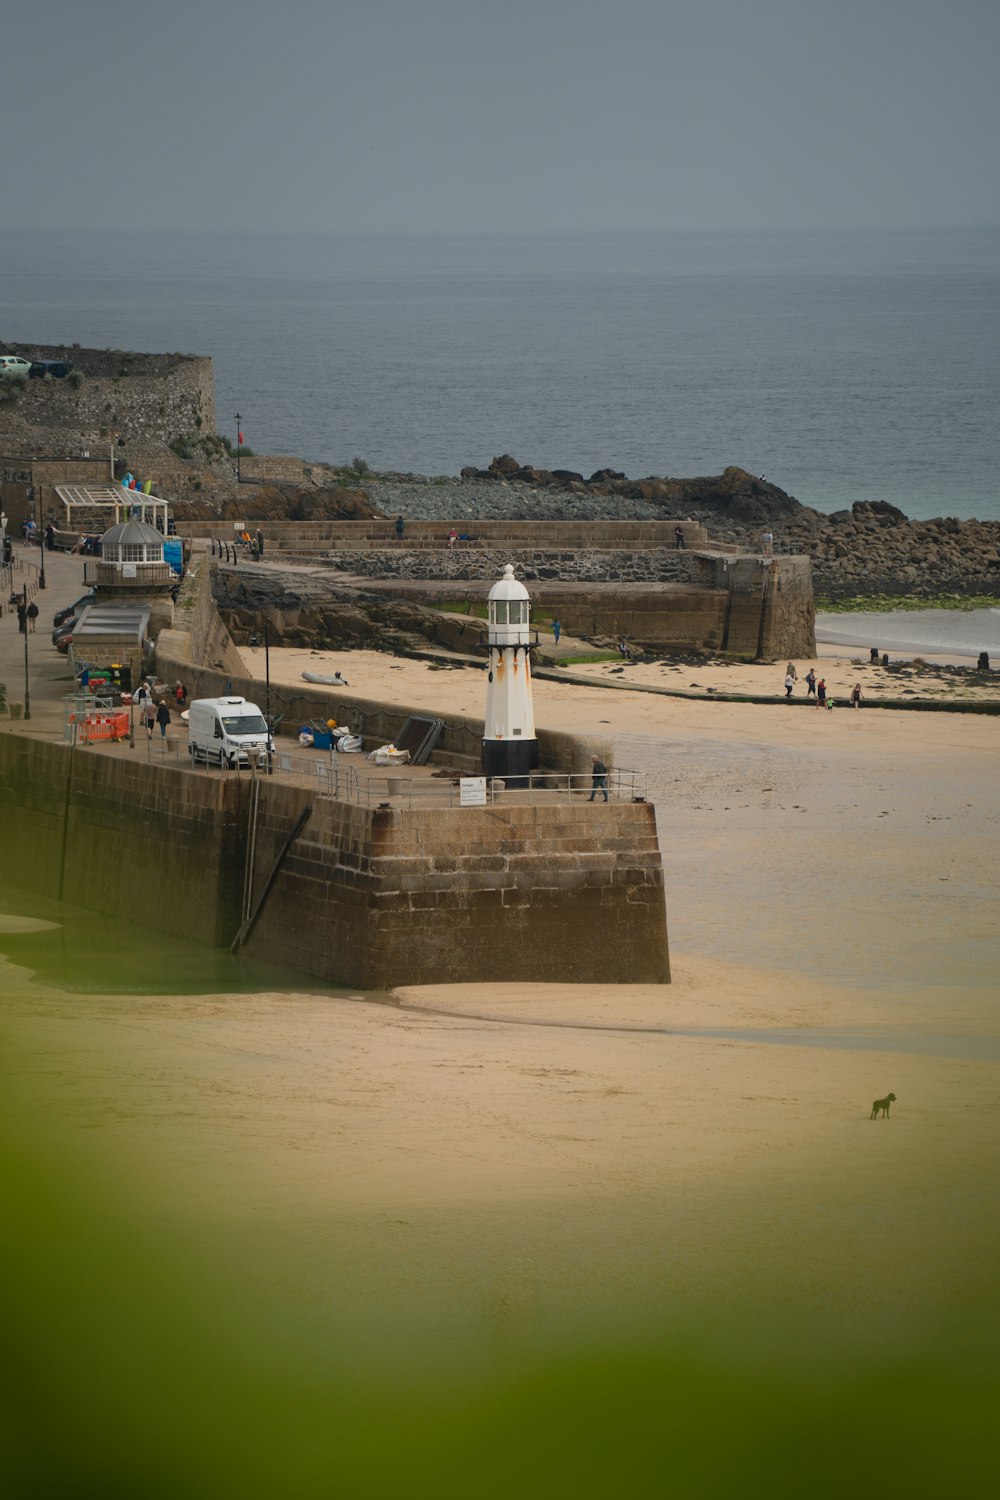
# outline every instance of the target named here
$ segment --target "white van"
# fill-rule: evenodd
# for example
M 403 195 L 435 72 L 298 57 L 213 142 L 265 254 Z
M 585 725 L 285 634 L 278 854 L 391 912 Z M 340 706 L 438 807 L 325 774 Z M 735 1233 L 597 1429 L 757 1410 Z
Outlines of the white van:
M 188 749 L 194 763 L 213 761 L 233 767 L 256 760 L 259 766 L 266 766 L 269 750 L 273 753 L 274 743 L 259 707 L 240 696 L 193 700 L 188 709 Z

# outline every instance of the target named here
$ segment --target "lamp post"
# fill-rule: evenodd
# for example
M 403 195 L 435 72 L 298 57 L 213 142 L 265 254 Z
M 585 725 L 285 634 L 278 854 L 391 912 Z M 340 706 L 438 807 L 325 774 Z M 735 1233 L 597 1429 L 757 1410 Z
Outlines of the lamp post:
M 237 446 L 237 465 L 236 469 L 238 485 L 241 481 L 241 472 L 240 465 L 242 437 L 241 429 L 240 425 L 241 421 L 241 416 L 238 411 L 236 414 Z
M 22 607 L 24 615 L 24 665 L 25 687 L 24 696 L 25 700 L 24 707 L 24 721 L 31 720 L 30 706 L 29 671 L 28 654 L 28 623 L 27 610 L 29 601 L 27 583 L 23 589 L 23 602 Z
M 270 703 L 269 643 L 268 627 L 265 622 L 263 629 L 263 638 L 265 654 L 265 715 L 267 727 L 267 774 L 271 775 L 273 771 L 272 751 L 271 744 L 272 737 Z M 260 643 L 260 637 L 256 635 L 251 635 L 248 641 L 249 646 L 256 648 Z
M 41 510 L 41 485 L 35 489 L 36 526 L 40 550 L 39 587 L 42 591 L 46 588 L 45 563 L 45 539 L 41 524 L 42 517 Z

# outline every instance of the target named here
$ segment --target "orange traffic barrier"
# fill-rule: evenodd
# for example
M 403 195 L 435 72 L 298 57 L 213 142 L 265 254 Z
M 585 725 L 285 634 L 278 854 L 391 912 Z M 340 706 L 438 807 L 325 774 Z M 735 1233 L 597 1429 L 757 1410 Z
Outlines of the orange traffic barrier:
M 88 743 L 103 740 L 118 740 L 129 737 L 129 714 L 118 711 L 87 714 L 82 727 L 84 741 Z

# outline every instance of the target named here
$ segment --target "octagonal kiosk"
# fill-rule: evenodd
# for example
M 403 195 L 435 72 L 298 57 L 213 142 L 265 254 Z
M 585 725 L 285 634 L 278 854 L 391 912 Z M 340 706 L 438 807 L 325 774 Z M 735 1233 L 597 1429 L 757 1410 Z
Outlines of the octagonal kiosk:
M 507 564 L 501 578 L 490 591 L 488 618 L 489 669 L 481 769 L 488 778 L 502 778 L 508 782 L 524 777 L 538 765 L 538 743 L 535 735 L 529 655 L 529 598 L 527 590 L 514 576 L 513 565 Z

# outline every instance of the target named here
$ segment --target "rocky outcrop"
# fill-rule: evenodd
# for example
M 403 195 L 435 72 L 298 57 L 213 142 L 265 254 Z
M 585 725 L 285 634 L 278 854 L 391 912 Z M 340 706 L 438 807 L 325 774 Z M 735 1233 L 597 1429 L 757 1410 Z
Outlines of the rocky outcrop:
M 391 651 L 431 643 L 468 652 L 485 651 L 486 623 L 470 617 L 450 617 L 410 601 L 389 599 L 376 594 L 331 584 L 329 577 L 318 578 L 296 573 L 294 577 L 241 565 L 236 569 L 216 568 L 212 576 L 213 599 L 220 616 L 236 645 L 243 644 L 266 623 L 271 645 L 295 646 L 319 650 L 363 648 Z
M 943 595 L 968 596 L 1000 596 L 1000 523 L 944 518 L 910 521 L 896 508 L 881 502 L 858 502 L 849 510 L 825 517 L 810 511 L 773 527 L 780 546 L 811 556 L 816 596 L 833 600 L 874 596 L 931 598 Z M 733 527 L 720 533 L 728 540 L 747 542 L 748 534 L 745 528 Z
M 482 518 L 574 520 L 694 518 L 707 526 L 713 539 L 755 549 L 764 528 L 774 531 L 777 550 L 801 553 L 811 558 L 816 596 L 833 600 L 876 596 L 930 598 L 943 596 L 1000 596 L 1000 523 L 950 518 L 911 521 L 899 508 L 880 500 L 856 502 L 851 509 L 828 515 L 803 505 L 776 486 L 733 466 L 715 478 L 630 480 L 616 471 L 601 469 L 587 479 L 569 472 L 540 471 L 503 454 L 486 469 L 464 469 L 462 481 L 421 485 L 413 476 L 383 476 L 370 493 L 384 510 L 397 509 L 413 519 L 450 519 L 472 514 Z
M 681 479 L 652 476 L 632 481 L 623 473 L 604 468 L 586 478 L 579 472 L 564 469 L 544 470 L 521 464 L 508 453 L 495 458 L 487 469 L 467 467 L 460 472 L 464 480 L 492 479 L 523 484 L 536 489 L 553 489 L 594 496 L 614 496 L 654 502 L 679 519 L 697 508 L 718 513 L 733 520 L 762 524 L 795 514 L 805 507 L 777 486 L 736 466 L 728 467 L 721 476 Z

